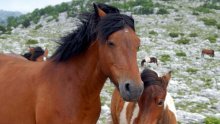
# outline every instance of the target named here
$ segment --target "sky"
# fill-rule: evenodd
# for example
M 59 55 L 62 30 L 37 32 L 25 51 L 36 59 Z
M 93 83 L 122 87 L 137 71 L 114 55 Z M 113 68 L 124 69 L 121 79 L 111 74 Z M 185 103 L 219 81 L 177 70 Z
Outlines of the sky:
M 19 11 L 23 13 L 31 12 L 32 11 L 37 8 L 43 8 L 49 5 L 54 5 L 64 2 L 68 2 L 72 0 L 0 0 L 0 10 L 15 11 Z

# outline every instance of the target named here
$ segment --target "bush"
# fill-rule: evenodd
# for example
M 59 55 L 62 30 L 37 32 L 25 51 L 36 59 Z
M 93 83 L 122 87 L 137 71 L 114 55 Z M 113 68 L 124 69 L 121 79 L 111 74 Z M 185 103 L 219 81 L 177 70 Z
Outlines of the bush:
M 210 42 L 211 43 L 216 43 L 217 39 L 217 36 L 213 36 L 215 35 L 211 36 L 207 37 L 207 38 Z
M 199 70 L 198 69 L 192 68 L 188 68 L 186 71 L 190 73 L 195 73 Z
M 214 19 L 202 18 L 201 20 L 203 21 L 205 25 L 211 26 L 215 26 L 217 23 L 218 22 Z
M 199 13 L 195 11 L 194 12 L 193 10 L 192 15 L 197 15 L 195 16 L 199 15 Z
M 169 36 L 173 38 L 180 36 L 179 35 L 179 33 L 172 32 L 168 34 L 170 35 Z
M 206 117 L 205 120 L 205 124 L 220 124 L 220 119 L 213 117 Z
M 164 8 L 160 8 L 157 13 L 158 14 L 169 14 L 169 12 Z
M 42 25 L 40 24 L 36 26 L 35 29 L 36 30 L 42 27 Z
M 153 30 L 149 32 L 149 34 L 154 35 L 158 35 L 158 33 Z
M 180 52 L 176 52 L 176 56 L 183 57 L 187 56 L 186 55 L 186 53 L 182 51 L 178 51 Z
M 201 6 L 194 9 L 194 11 L 196 11 L 204 13 L 211 13 L 212 11 L 208 8 L 206 8 Z
M 6 32 L 6 28 L 4 26 L 0 25 L 0 30 L 3 34 L 4 33 Z
M 174 43 L 181 44 L 189 44 L 190 40 L 185 38 L 183 38 L 178 40 Z
M 188 35 L 191 37 L 197 37 L 199 35 L 196 33 L 192 33 Z
M 169 55 L 165 54 L 161 56 L 160 59 L 162 62 L 166 62 L 171 60 L 169 59 L 171 59 Z
M 220 28 L 220 24 L 218 24 L 216 25 L 219 30 Z
M 30 39 L 25 43 L 29 45 L 32 44 L 37 44 L 39 42 L 36 40 Z

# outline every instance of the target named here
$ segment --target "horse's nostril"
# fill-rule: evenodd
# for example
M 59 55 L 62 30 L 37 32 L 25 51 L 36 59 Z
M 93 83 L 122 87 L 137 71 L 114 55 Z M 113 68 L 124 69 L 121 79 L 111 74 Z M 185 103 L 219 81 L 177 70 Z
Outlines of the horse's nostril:
M 125 86 L 126 91 L 130 92 L 130 84 L 128 83 L 126 83 Z

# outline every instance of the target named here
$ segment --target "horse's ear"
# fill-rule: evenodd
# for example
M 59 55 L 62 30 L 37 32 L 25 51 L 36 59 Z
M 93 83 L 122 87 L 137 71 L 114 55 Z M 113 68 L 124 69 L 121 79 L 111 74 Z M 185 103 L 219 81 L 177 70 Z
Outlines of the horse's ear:
M 95 12 L 97 16 L 102 17 L 106 16 L 106 13 L 101 9 L 94 3 L 93 4 L 93 5 Z
M 47 48 L 46 48 L 44 52 L 44 56 L 47 57 L 49 52 Z
M 34 47 L 29 47 L 29 50 L 31 54 L 33 54 L 35 50 Z
M 169 82 L 171 78 L 171 71 L 168 72 L 168 73 L 162 76 L 162 82 L 165 88 L 167 88 Z

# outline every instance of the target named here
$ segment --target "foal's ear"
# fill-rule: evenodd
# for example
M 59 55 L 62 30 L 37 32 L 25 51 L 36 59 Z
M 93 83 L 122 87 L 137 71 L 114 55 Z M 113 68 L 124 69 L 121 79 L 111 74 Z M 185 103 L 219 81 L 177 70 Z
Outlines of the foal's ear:
M 168 73 L 162 76 L 162 82 L 165 88 L 167 88 L 169 82 L 171 78 L 171 71 L 168 72 Z
M 95 12 L 97 16 L 102 17 L 106 16 L 106 13 L 101 9 L 94 3 L 93 4 L 93 5 Z

